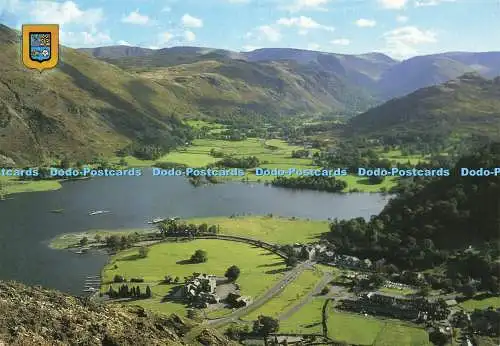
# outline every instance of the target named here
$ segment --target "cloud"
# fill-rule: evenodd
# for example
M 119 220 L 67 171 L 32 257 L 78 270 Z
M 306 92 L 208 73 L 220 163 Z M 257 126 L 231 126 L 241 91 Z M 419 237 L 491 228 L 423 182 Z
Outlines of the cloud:
M 130 12 L 127 16 L 122 17 L 122 22 L 130 24 L 141 25 L 145 25 L 149 23 L 150 23 L 150 18 L 146 15 L 144 15 L 140 14 L 138 10 Z
M 193 32 L 189 30 L 184 32 L 184 39 L 189 42 L 192 42 L 196 40 L 196 36 Z
M 262 48 L 261 47 L 249 45 L 245 45 L 242 47 L 242 51 L 247 52 L 255 50 Z
M 133 45 L 127 41 L 123 40 L 118 40 L 117 43 L 118 45 L 131 46 Z
M 173 39 L 174 37 L 174 35 L 172 33 L 168 32 L 163 32 L 158 34 L 158 45 L 163 45 L 167 43 Z
M 304 30 L 311 29 L 321 29 L 329 31 L 333 31 L 336 29 L 333 27 L 320 24 L 311 18 L 303 16 L 299 16 L 301 17 L 281 18 L 276 22 L 276 24 L 284 26 L 290 27 L 294 26 Z
M 100 32 L 93 33 L 85 31 L 77 32 L 67 32 L 61 30 L 60 33 L 61 43 L 68 46 L 73 47 L 80 47 L 97 46 L 112 43 L 113 41 L 110 36 L 106 33 Z
M 30 19 L 38 23 L 51 23 L 63 25 L 66 24 L 83 24 L 87 27 L 93 27 L 103 20 L 103 11 L 99 8 L 93 8 L 86 10 L 82 10 L 74 1 L 66 1 L 61 3 L 53 1 L 34 1 L 30 7 L 29 13 Z M 11 3 L 10 8 L 15 4 Z M 18 6 L 20 4 L 16 2 Z
M 355 24 L 360 27 L 372 27 L 376 26 L 376 21 L 374 20 L 367 19 L 361 18 L 356 21 Z
M 308 46 L 308 50 L 311 50 L 316 51 L 320 49 L 320 45 L 316 43 L 309 43 Z
M 442 3 L 447 2 L 454 2 L 457 0 L 416 0 L 415 2 L 415 6 L 417 7 L 432 6 L 436 6 Z
M 381 5 L 383 7 L 387 9 L 400 9 L 404 8 L 407 2 L 407 0 L 378 0 L 378 1 Z
M 280 41 L 282 36 L 280 31 L 277 29 L 269 25 L 263 25 L 256 28 L 252 31 L 246 34 L 246 38 L 258 40 L 256 41 L 264 41 L 275 42 Z
M 406 16 L 400 15 L 396 17 L 396 21 L 401 22 L 399 23 L 404 23 L 408 21 L 410 19 Z
M 394 57 L 403 58 L 418 54 L 418 46 L 426 44 L 437 43 L 437 34 L 430 30 L 422 30 L 414 26 L 404 26 L 382 34 L 386 45 L 385 51 L 394 56 Z
M 335 45 L 339 45 L 346 46 L 350 44 L 350 40 L 345 38 L 340 38 L 338 39 L 332 40 L 331 43 Z
M 297 12 L 305 10 L 327 11 L 326 5 L 331 1 L 329 0 L 293 0 L 292 4 L 284 6 L 283 9 L 285 9 L 291 12 Z M 289 0 L 287 0 L 288 3 Z
M 23 4 L 18 0 L 0 0 L 0 15 L 2 15 L 5 13 L 14 13 L 23 9 Z
M 200 19 L 195 17 L 188 14 L 184 14 L 181 19 L 182 22 L 184 26 L 194 28 L 199 28 L 203 26 L 203 21 Z

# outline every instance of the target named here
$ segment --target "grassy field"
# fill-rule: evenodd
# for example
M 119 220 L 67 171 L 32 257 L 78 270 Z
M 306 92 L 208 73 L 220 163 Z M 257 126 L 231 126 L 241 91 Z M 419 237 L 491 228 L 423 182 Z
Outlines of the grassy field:
M 335 340 L 361 345 L 388 346 L 396 345 L 401 346 L 419 346 L 430 345 L 427 333 L 422 329 L 414 327 L 406 326 L 396 321 L 378 319 L 371 316 L 365 316 L 335 311 L 330 313 L 328 320 L 328 328 L 329 336 Z
M 277 244 L 306 243 L 317 241 L 321 234 L 329 231 L 328 221 L 324 221 L 297 219 L 281 217 L 257 216 L 238 216 L 236 217 L 214 217 L 186 219 L 187 223 L 215 225 L 219 225 L 221 234 L 229 235 L 244 236 Z M 56 249 L 64 249 L 76 245 L 84 236 L 91 240 L 98 234 L 103 238 L 112 234 L 123 235 L 127 235 L 136 232 L 140 233 L 151 232 L 155 230 L 154 228 L 143 229 L 96 230 L 90 230 L 85 232 L 69 233 L 62 234 L 57 236 L 50 241 L 50 247 Z M 328 271 L 334 268 L 328 267 Z
M 281 313 L 285 312 L 294 305 L 299 303 L 303 297 L 313 290 L 322 276 L 320 272 L 315 270 L 307 270 L 303 272 L 293 281 L 278 295 L 258 309 L 243 318 L 244 320 L 251 321 L 256 320 L 259 315 L 278 317 Z
M 160 283 L 166 275 L 177 276 L 182 280 L 185 276 L 189 276 L 194 272 L 214 274 L 222 277 L 229 266 L 236 265 L 240 268 L 241 273 L 237 282 L 240 286 L 242 294 L 255 297 L 263 293 L 278 280 L 286 266 L 281 258 L 263 249 L 253 247 L 246 244 L 217 240 L 195 240 L 190 242 L 168 243 L 163 243 L 151 246 L 147 258 L 138 258 L 138 249 L 131 249 L 123 251 L 112 257 L 109 263 L 102 271 L 103 284 L 102 289 L 107 290 L 111 281 L 115 275 L 122 275 L 127 278 L 136 277 L 143 277 L 146 283 L 150 284 L 154 295 L 153 299 L 137 302 L 140 304 L 164 313 L 170 312 L 171 305 L 179 309 L 180 304 L 172 303 L 166 305 L 160 301 L 173 286 Z M 208 262 L 195 264 L 186 264 L 181 262 L 188 259 L 198 249 L 202 249 L 208 252 Z
M 460 304 L 460 306 L 464 309 L 468 311 L 472 311 L 476 309 L 486 309 L 490 307 L 491 306 L 495 308 L 500 308 L 500 297 L 492 297 L 488 298 L 479 300 L 471 299 L 465 301 Z
M 369 316 L 365 316 L 335 311 L 331 311 L 328 320 L 328 326 L 329 336 L 333 339 L 339 341 L 343 341 L 350 344 L 379 346 L 430 346 L 427 333 L 422 329 L 405 325 L 398 321 L 392 320 L 384 320 Z M 280 322 L 280 331 L 291 333 L 322 333 L 322 308 L 324 300 L 316 298 L 302 308 L 286 320 Z
M 349 176 L 338 177 L 337 179 L 345 181 L 348 185 L 346 190 L 349 191 L 356 190 L 362 192 L 379 192 L 383 190 L 387 191 L 391 189 L 392 187 L 396 185 L 398 177 L 386 177 L 381 184 L 370 184 L 368 178 L 362 177 L 355 175 L 347 175 Z
M 417 291 L 418 290 L 410 289 L 401 289 L 386 287 L 384 287 L 378 290 L 381 291 L 379 292 L 391 294 L 404 296 L 407 295 L 415 294 Z
M 395 345 L 406 346 L 428 346 L 432 345 L 429 341 L 427 332 L 423 329 L 412 327 L 390 322 L 386 322 L 382 329 L 376 338 L 373 346 L 391 346 Z
M 388 152 L 384 152 L 380 149 L 381 150 L 377 150 L 378 154 L 380 155 L 382 159 L 387 159 L 395 163 L 405 163 L 409 162 L 412 164 L 416 164 L 419 162 L 427 162 L 429 158 L 421 155 L 403 155 L 402 151 L 400 150 L 392 150 Z
M 280 332 L 297 333 L 322 334 L 322 307 L 325 301 L 321 299 L 313 299 L 310 303 L 306 304 L 289 318 L 285 320 L 280 322 Z
M 329 231 L 328 221 L 321 221 L 300 219 L 296 219 L 281 217 L 255 216 L 243 216 L 234 218 L 222 217 L 215 217 L 188 219 L 187 222 L 197 224 L 207 223 L 209 225 L 220 225 L 220 234 L 243 236 L 278 244 L 305 243 L 317 241 L 321 234 Z
M 26 192 L 36 192 L 57 190 L 61 188 L 60 182 L 56 180 L 30 181 L 20 181 L 13 177 L 8 177 L 0 176 L 0 183 L 4 188 L 3 192 L 7 195 Z

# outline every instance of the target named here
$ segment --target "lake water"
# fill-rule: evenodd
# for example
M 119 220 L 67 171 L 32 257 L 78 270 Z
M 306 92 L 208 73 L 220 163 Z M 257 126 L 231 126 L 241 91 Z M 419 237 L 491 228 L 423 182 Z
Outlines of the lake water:
M 16 280 L 29 284 L 36 284 L 80 295 L 86 275 L 97 275 L 108 258 L 103 254 L 76 255 L 67 251 L 53 250 L 48 247 L 49 240 L 61 233 L 85 231 L 91 229 L 107 229 L 147 227 L 146 221 L 156 217 L 179 216 L 183 218 L 193 217 L 228 216 L 235 214 L 269 214 L 315 219 L 365 217 L 378 213 L 387 202 L 388 197 L 377 194 L 335 194 L 311 191 L 296 191 L 257 184 L 232 183 L 194 187 L 183 177 L 154 177 L 147 173 L 140 177 L 126 177 L 98 178 L 87 181 L 66 182 L 61 190 L 13 195 L 11 199 L 0 202 L 0 280 Z M 91 210 L 108 210 L 112 213 L 92 216 L 87 215 Z M 64 213 L 50 213 L 55 209 L 64 209 Z

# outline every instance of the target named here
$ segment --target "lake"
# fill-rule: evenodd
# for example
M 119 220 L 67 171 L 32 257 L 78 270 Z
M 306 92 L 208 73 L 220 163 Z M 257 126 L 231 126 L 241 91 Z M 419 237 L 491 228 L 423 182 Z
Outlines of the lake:
M 62 233 L 85 231 L 92 229 L 147 228 L 147 221 L 157 217 L 179 216 L 183 218 L 217 216 L 229 216 L 233 214 L 269 214 L 314 219 L 368 217 L 381 211 L 389 198 L 380 194 L 336 194 L 312 191 L 296 191 L 257 184 L 232 183 L 194 187 L 183 177 L 154 177 L 147 173 L 140 177 L 126 177 L 96 178 L 91 180 L 66 182 L 61 190 L 13 195 L 11 199 L 0 202 L 0 279 L 20 281 L 32 285 L 36 284 L 75 294 L 81 294 L 85 277 L 98 274 L 108 258 L 103 254 L 76 255 L 67 251 L 49 249 L 48 244 L 52 238 Z M 89 216 L 91 210 L 110 210 L 109 214 Z M 63 213 L 50 213 L 56 209 L 64 209 Z

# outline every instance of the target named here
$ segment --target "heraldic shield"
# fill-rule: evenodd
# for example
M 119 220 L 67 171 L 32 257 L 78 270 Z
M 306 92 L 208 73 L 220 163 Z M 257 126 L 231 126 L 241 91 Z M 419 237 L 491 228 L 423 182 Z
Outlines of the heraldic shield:
M 56 24 L 45 24 L 31 25 L 23 25 L 22 30 L 23 36 L 23 53 L 22 51 L 23 62 L 26 67 L 39 70 L 40 72 L 44 70 L 53 68 L 57 65 L 59 58 L 59 26 Z

